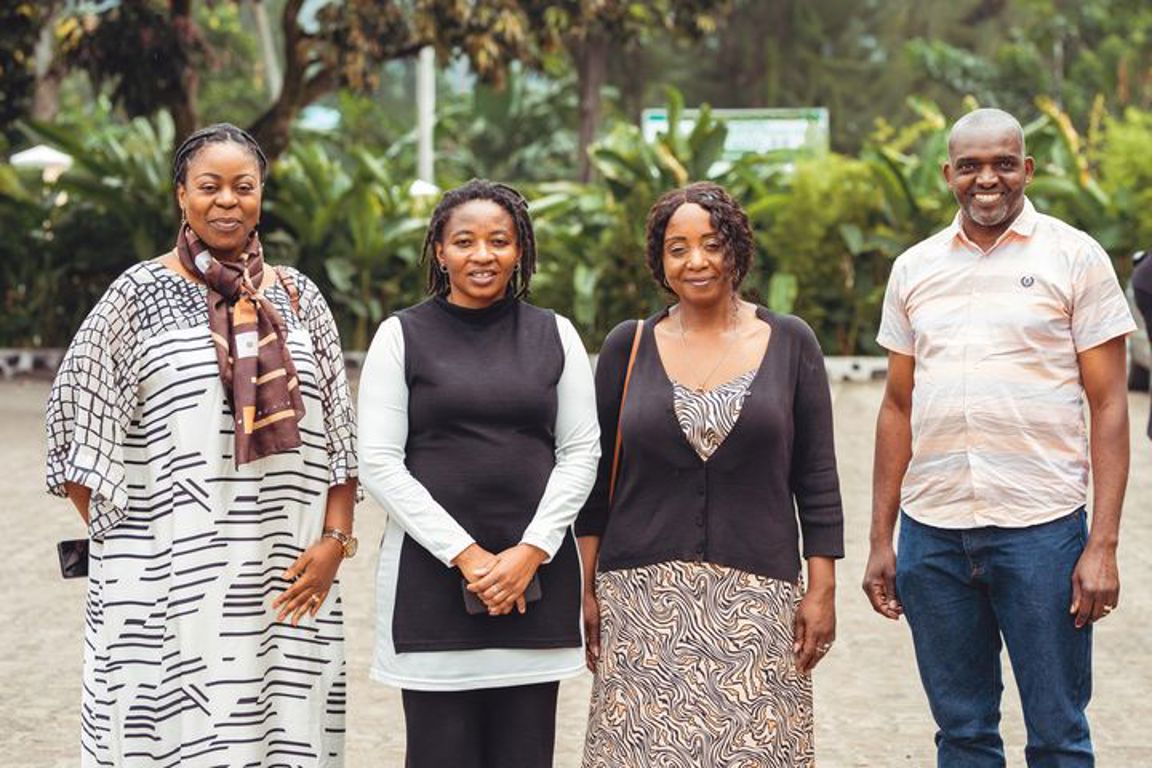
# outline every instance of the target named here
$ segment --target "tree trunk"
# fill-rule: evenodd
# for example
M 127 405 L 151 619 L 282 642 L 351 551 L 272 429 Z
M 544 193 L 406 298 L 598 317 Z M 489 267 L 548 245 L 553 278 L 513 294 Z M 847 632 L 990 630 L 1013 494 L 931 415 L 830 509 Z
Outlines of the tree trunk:
M 310 60 L 310 48 L 312 44 L 300 26 L 298 17 L 303 0 L 290 0 L 285 4 L 281 18 L 284 42 L 284 71 L 279 95 L 271 106 L 250 126 L 249 131 L 272 162 L 287 149 L 290 141 L 292 124 L 302 108 L 329 91 L 333 90 L 338 83 L 334 73 L 327 69 L 308 77 L 307 72 Z
M 184 50 L 184 65 L 180 75 L 180 90 L 168 108 L 173 119 L 177 142 L 181 141 L 199 127 L 198 108 L 198 98 L 199 76 L 192 63 L 192 49 L 195 43 L 194 22 L 192 18 L 191 0 L 170 0 L 170 18 L 177 35 L 178 43 Z
M 186 92 L 184 100 L 170 105 L 169 110 L 173 120 L 176 143 L 181 142 L 199 127 L 198 111 L 195 102 L 195 98 Z
M 600 32 L 592 31 L 583 39 L 576 42 L 574 52 L 577 69 L 579 98 L 579 124 L 578 143 L 580 180 L 585 183 L 592 180 L 592 166 L 588 154 L 588 150 L 595 137 L 600 117 L 601 107 L 601 90 L 606 80 L 607 60 L 610 46 L 607 36 Z
M 33 120 L 41 122 L 50 122 L 54 120 L 59 110 L 59 92 L 64 73 L 64 68 L 53 54 L 52 62 L 42 74 L 38 69 L 35 81 L 31 111 L 31 116 Z
M 652 66 L 649 53 L 644 47 L 636 46 L 621 51 L 618 62 L 613 62 L 611 77 L 612 84 L 619 88 L 621 105 L 627 118 L 639 125 L 644 110 L 647 87 L 651 77 Z
M 765 59 L 765 69 L 766 75 L 762 80 L 762 92 L 767 106 L 781 106 L 786 94 L 784 71 L 791 59 L 789 50 L 793 37 L 793 0 L 789 0 L 774 5 L 770 14 L 769 27 L 772 31 L 770 38 L 766 39 L 763 52 Z
M 65 69 L 57 54 L 53 29 L 60 0 L 45 3 L 42 12 L 43 23 L 35 50 L 35 78 L 31 116 L 34 121 L 47 122 L 54 120 L 59 109 L 59 92 Z
M 248 128 L 249 132 L 259 144 L 271 162 L 280 156 L 287 148 L 290 142 L 291 126 L 299 110 L 297 106 L 280 99 L 263 114 Z
M 267 13 L 267 9 L 263 0 L 248 0 L 251 11 L 255 20 L 264 66 L 264 75 L 270 99 L 275 99 L 280 92 L 282 78 Z

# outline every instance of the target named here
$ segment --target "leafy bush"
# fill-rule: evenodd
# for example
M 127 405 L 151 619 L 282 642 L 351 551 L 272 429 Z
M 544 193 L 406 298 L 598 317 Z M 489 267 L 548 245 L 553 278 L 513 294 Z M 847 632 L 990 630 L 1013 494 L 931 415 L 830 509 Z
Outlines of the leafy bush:
M 335 155 L 318 142 L 297 142 L 273 171 L 265 204 L 270 256 L 293 263 L 321 285 L 335 309 L 349 349 L 366 349 L 376 325 L 390 312 L 418 300 L 424 293 L 418 265 L 428 206 L 408 195 L 407 186 L 392 181 L 382 160 L 364 150 L 353 151 L 346 159 Z
M 749 287 L 766 296 L 775 297 L 776 309 L 792 311 L 814 327 L 825 351 L 831 354 L 855 354 L 861 351 L 876 351 L 872 342 L 892 256 L 889 244 L 871 234 L 884 225 L 884 201 L 878 194 L 874 172 L 867 162 L 834 154 L 798 160 L 789 174 L 776 174 L 777 188 L 750 204 L 758 243 L 767 260 L 749 276 Z M 781 292 L 795 295 L 794 307 L 789 307 Z
M 123 268 L 135 261 L 151 258 L 171 248 L 179 220 L 171 178 L 171 159 L 173 148 L 173 125 L 166 113 L 159 113 L 154 122 L 139 117 L 124 125 L 111 124 L 92 133 L 75 131 L 66 125 L 30 124 L 27 131 L 36 139 L 50 144 L 73 157 L 73 165 L 57 182 L 57 188 L 68 196 L 67 215 L 57 225 L 58 235 L 81 245 L 87 242 L 104 253 L 92 253 L 92 261 L 105 261 Z
M 73 167 L 51 185 L 34 176 L 21 177 L 8 165 L 0 173 L 0 216 L 5 234 L 0 250 L 3 261 L 5 317 L 0 332 L 0 345 L 64 346 L 94 302 L 119 273 L 140 259 L 153 257 L 169 247 L 177 222 L 169 175 L 172 134 L 170 122 L 162 118 L 154 125 L 140 118 L 122 126 L 111 125 L 93 132 L 74 131 L 65 126 L 30 125 L 25 128 L 33 138 L 49 143 L 73 157 Z
M 941 175 L 949 119 L 932 103 L 908 100 L 918 119 L 898 128 L 881 123 L 859 157 L 777 153 L 718 164 L 726 130 L 704 107 L 694 129 L 645 140 L 636 126 L 617 122 L 589 152 L 600 181 L 588 185 L 565 181 L 560 150 L 571 137 L 539 135 L 557 127 L 529 86 L 503 94 L 485 93 L 448 110 L 463 134 L 478 141 L 445 159 L 446 177 L 482 173 L 516 183 L 529 195 L 541 259 L 531 299 L 571 317 L 592 350 L 618 321 L 651 313 L 668 299 L 652 282 L 644 261 L 644 225 L 649 208 L 664 191 L 708 177 L 725 185 L 749 212 L 758 239 L 758 260 L 745 285 L 749 295 L 778 311 L 793 311 L 812 324 L 828 354 L 879 353 L 873 341 L 890 264 L 906 248 L 948 224 L 957 207 Z M 53 126 L 28 126 L 28 134 L 70 153 L 76 165 L 53 185 L 0 163 L 0 345 L 62 346 L 107 284 L 128 265 L 169 249 L 177 223 L 169 170 L 173 128 L 165 116 L 118 125 L 107 110 Z M 380 319 L 424 296 L 419 248 L 434 200 L 410 195 L 413 144 L 402 140 L 376 152 L 344 137 L 298 140 L 271 171 L 260 231 L 271 261 L 294 263 L 320 284 L 336 315 L 349 349 L 364 349 Z M 1029 194 L 1039 207 L 1093 234 L 1117 257 L 1152 240 L 1152 114 L 1134 110 L 1109 118 L 1099 100 L 1087 130 L 1079 131 L 1055 103 L 1038 100 L 1041 117 L 1025 127 L 1030 152 L 1039 160 Z M 669 92 L 670 125 L 676 125 L 683 100 Z
M 553 181 L 572 178 L 576 175 L 577 141 L 573 127 L 577 120 L 575 84 L 571 78 L 555 81 L 542 79 L 514 68 L 502 88 L 478 82 L 467 98 L 447 98 L 437 119 L 437 174 L 441 179 L 460 180 L 477 177 L 520 183 Z
M 57 263 L 50 245 L 50 223 L 55 213 L 52 197 L 36 177 L 20 173 L 9 164 L 0 164 L 0 231 L 5 233 L 0 239 L 0 326 L 0 347 L 35 346 L 55 343 L 58 325 L 71 325 L 65 314 L 69 305 L 63 298 L 66 287 L 66 271 Z
M 588 185 L 564 183 L 538 185 L 532 208 L 541 256 L 540 271 L 533 284 L 534 300 L 571 317 L 589 347 L 596 350 L 609 330 L 623 319 L 645 316 L 660 307 L 664 300 L 645 266 L 645 222 L 649 208 L 662 193 L 698 179 L 709 178 L 720 157 L 726 130 L 704 107 L 693 130 L 685 136 L 674 129 L 648 143 L 636 126 L 620 123 L 589 149 L 592 162 L 602 181 Z M 676 127 L 684 104 L 679 93 L 669 90 L 669 124 Z
M 1122 231 L 1119 250 L 1125 252 L 1152 247 L 1152 113 L 1129 109 L 1120 117 L 1105 120 L 1104 134 L 1099 163 L 1102 187 L 1114 200 L 1119 225 Z

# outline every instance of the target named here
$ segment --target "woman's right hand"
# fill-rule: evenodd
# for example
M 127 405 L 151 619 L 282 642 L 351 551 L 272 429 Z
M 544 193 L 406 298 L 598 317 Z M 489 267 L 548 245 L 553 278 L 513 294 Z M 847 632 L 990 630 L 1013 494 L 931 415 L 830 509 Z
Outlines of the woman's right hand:
M 516 609 L 521 615 L 527 611 L 527 605 L 524 593 L 539 567 L 548 557 L 546 551 L 529 544 L 521 543 L 506 549 L 495 555 L 493 564 L 487 569 L 487 573 L 478 580 L 469 584 L 468 590 L 479 596 L 489 608 L 489 614 L 493 616 L 506 615 Z
M 600 656 L 600 610 L 595 593 L 591 590 L 585 590 L 583 598 L 583 616 L 585 635 L 586 665 L 590 672 L 595 674 Z
M 490 615 L 503 615 L 511 612 L 514 607 L 524 614 L 527 605 L 521 593 L 506 607 L 503 599 L 497 600 L 486 596 L 484 591 L 475 589 L 475 585 L 491 573 L 499 563 L 499 557 L 474 542 L 453 560 L 451 564 L 459 569 L 469 588 L 489 609 Z
M 458 568 L 466 581 L 470 584 L 475 582 L 488 573 L 497 561 L 495 555 L 474 542 L 461 552 L 451 561 L 452 565 Z

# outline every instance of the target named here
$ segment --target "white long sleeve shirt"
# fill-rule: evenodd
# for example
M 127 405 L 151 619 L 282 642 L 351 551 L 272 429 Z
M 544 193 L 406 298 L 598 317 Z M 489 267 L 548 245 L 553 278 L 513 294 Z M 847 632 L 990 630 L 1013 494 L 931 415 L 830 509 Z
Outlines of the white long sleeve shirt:
M 405 448 L 408 437 L 408 390 L 405 379 L 405 343 L 399 319 L 393 316 L 381 325 L 366 356 L 359 387 L 360 481 L 389 515 L 377 572 L 377 635 L 371 675 L 377 681 L 413 690 L 459 690 L 550 682 L 577 675 L 584 667 L 583 648 L 525 649 L 490 648 L 473 650 L 396 653 L 391 636 L 402 542 L 405 533 L 449 567 L 452 560 L 475 541 L 405 467 Z M 593 486 L 600 453 L 593 378 L 587 356 L 576 330 L 566 318 L 555 317 L 564 355 L 564 370 L 557 384 L 557 414 L 554 428 L 556 462 L 536 511 L 520 540 L 554 555 Z

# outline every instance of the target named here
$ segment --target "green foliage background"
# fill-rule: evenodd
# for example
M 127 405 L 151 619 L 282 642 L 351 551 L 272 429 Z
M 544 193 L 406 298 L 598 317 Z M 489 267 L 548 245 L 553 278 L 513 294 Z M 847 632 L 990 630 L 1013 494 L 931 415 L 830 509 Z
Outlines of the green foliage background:
M 609 63 L 604 116 L 588 155 L 596 178 L 578 184 L 577 132 L 581 96 L 572 64 L 556 52 L 506 66 L 500 82 L 479 81 L 460 60 L 443 59 L 438 92 L 436 181 L 443 189 L 479 175 L 519 185 L 531 201 L 542 261 L 531 298 L 572 318 L 592 350 L 618 321 L 652 312 L 668 299 L 652 283 L 643 264 L 644 222 L 651 202 L 668 189 L 706 177 L 726 185 L 747 208 L 757 234 L 758 260 L 744 287 L 749 296 L 810 322 L 828 354 L 878 353 L 873 341 L 887 273 L 899 252 L 948 223 L 956 208 L 940 175 L 948 123 L 974 105 L 1002 106 L 1021 116 L 1038 170 L 1029 194 L 1039 207 L 1091 233 L 1112 253 L 1123 277 L 1129 252 L 1152 242 L 1152 9 L 1138 0 L 1064 2 L 1025 0 L 995 11 L 986 1 L 732 0 L 726 22 L 686 37 L 657 26 L 620 44 Z M 38 21 L 26 3 L 16 3 L 0 41 L 0 82 L 19 85 L 0 106 L 19 117 L 0 138 L 1 156 L 35 143 L 47 143 L 73 155 L 76 164 L 55 183 L 0 162 L 0 346 L 64 346 L 90 306 L 120 270 L 169 249 L 177 221 L 168 170 L 175 129 L 166 111 L 130 119 L 115 99 L 117 83 L 100 83 L 75 72 L 60 85 L 60 114 L 50 123 L 30 119 L 27 73 Z M 339 130 L 318 133 L 300 123 L 270 176 L 260 233 L 273 260 L 296 264 L 320 283 L 338 315 L 347 348 L 365 349 L 377 324 L 392 311 L 422 299 L 424 279 L 418 253 L 432 200 L 408 192 L 416 174 L 412 65 L 395 60 L 381 67 L 370 88 L 339 88 L 321 103 L 341 116 Z M 200 111 L 204 119 L 247 123 L 266 106 L 257 43 L 235 3 L 197 4 L 200 39 L 214 54 L 201 74 Z M 747 156 L 732 164 L 719 163 L 726 127 L 707 111 L 708 101 L 718 106 L 830 106 L 834 152 Z M 639 107 L 664 104 L 675 114 L 687 102 L 704 110 L 693 131 L 645 141 L 635 123 Z M 64 42 L 78 35 L 74 20 L 55 29 Z

